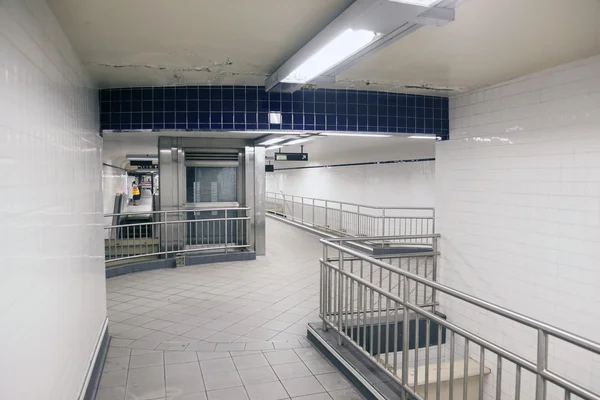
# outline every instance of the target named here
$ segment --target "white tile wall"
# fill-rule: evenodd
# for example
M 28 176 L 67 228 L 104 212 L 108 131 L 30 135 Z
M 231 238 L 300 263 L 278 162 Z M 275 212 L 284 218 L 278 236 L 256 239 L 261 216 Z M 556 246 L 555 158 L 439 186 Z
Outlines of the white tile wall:
M 98 135 L 97 95 L 50 9 L 44 0 L 5 0 L 0 3 L 0 237 L 0 373 L 0 399 L 38 399 L 61 400 L 78 398 L 106 315 L 102 230 L 101 157 L 101 140 Z
M 600 258 L 600 56 L 558 67 L 455 98 L 450 100 L 451 140 L 436 145 L 436 182 L 437 228 L 442 235 L 440 271 L 443 283 L 595 340 L 600 337 L 600 268 L 597 263 Z M 535 360 L 535 332 L 518 328 L 513 324 L 461 304 L 445 301 L 444 308 L 450 320 L 468 327 Z M 600 356 L 592 357 L 567 347 L 552 344 L 550 367 L 600 391 Z M 514 396 L 514 365 L 504 365 L 503 392 L 508 399 Z M 523 394 L 530 399 L 534 388 L 529 378 L 524 384 Z M 489 399 L 495 396 L 493 376 L 485 390 Z
M 428 162 L 420 162 L 305 169 L 282 170 L 267 174 L 267 191 L 302 196 L 370 205 L 434 207 L 434 161 Z M 418 158 L 434 158 L 435 147 L 432 142 L 414 143 L 394 143 L 387 147 L 380 143 L 386 143 L 386 139 L 378 139 L 375 143 L 355 141 L 355 145 L 347 144 L 340 150 L 339 142 L 323 143 L 324 150 L 307 165 L 325 165 L 342 163 L 399 160 Z M 277 162 L 276 169 L 308 164 Z M 311 156 L 311 151 L 309 146 L 309 159 Z

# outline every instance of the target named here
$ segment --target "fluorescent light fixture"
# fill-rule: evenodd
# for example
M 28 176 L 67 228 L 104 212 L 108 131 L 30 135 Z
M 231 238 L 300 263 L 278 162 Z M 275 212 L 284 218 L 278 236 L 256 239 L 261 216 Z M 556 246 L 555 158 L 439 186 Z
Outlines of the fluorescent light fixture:
M 230 131 L 233 133 L 257 134 L 268 134 L 287 135 L 296 135 L 308 133 L 305 131 L 295 131 L 273 130 L 246 130 L 244 131 Z
M 285 138 L 272 138 L 274 139 L 270 139 L 263 142 L 257 144 L 267 146 L 279 143 L 287 139 Z
M 379 35 L 375 32 L 364 30 L 347 29 L 289 74 L 282 82 L 289 83 L 298 83 L 303 84 L 312 80 L 346 59 L 354 54 L 370 43 Z
M 158 161 L 158 155 L 128 155 L 127 154 L 126 159 L 132 161 Z
M 391 0 L 391 1 L 408 4 L 416 5 L 420 6 L 429 7 L 433 4 L 439 1 L 437 0 Z
M 284 143 L 284 145 L 292 145 L 304 143 L 313 140 L 313 138 L 302 138 L 300 139 L 292 140 L 292 141 Z
M 437 138 L 436 136 L 428 135 L 414 135 L 407 137 L 410 139 L 419 139 L 432 140 L 436 140 Z
M 279 112 L 270 112 L 269 115 L 269 123 L 272 124 L 281 124 L 282 120 L 282 114 Z
M 393 136 L 391 135 L 383 134 L 379 134 L 357 133 L 348 133 L 342 132 L 338 133 L 334 132 L 324 132 L 320 134 L 326 136 L 337 136 L 358 137 L 370 137 L 387 138 Z
M 281 145 L 277 145 L 275 146 L 267 147 L 266 150 L 274 150 L 284 147 Z

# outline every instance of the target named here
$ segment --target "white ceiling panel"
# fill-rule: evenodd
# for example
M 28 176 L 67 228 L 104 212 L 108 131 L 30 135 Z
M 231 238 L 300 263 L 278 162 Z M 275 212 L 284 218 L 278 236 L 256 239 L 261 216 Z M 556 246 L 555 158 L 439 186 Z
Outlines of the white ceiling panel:
M 71 42 L 100 87 L 188 84 L 230 84 L 262 85 L 267 76 L 352 3 L 352 0 L 113 0 L 92 1 L 72 0 L 48 0 Z M 443 27 L 425 27 L 381 50 L 362 59 L 337 77 L 336 87 L 450 95 L 600 53 L 600 0 L 469 0 L 461 2 L 456 12 L 456 21 Z M 406 85 L 453 89 L 449 92 L 406 89 Z

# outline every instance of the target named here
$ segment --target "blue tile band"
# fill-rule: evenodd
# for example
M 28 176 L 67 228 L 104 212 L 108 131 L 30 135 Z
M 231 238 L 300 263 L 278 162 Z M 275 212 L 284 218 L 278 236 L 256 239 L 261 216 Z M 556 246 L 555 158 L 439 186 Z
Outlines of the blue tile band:
M 331 89 L 303 89 L 294 93 L 282 93 L 266 92 L 264 87 L 250 86 L 170 86 L 163 87 L 121 88 L 100 90 L 101 130 L 127 131 L 136 130 L 240 131 L 249 130 L 312 130 L 435 134 L 446 140 L 449 134 L 448 98 L 385 92 Z M 281 124 L 269 124 L 269 112 L 281 112 Z

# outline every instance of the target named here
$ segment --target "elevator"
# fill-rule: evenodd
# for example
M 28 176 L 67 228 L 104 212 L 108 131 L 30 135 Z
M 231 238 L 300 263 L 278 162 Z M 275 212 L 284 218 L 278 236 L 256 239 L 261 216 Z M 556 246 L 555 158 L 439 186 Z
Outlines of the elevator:
M 230 248 L 236 248 L 236 244 L 243 243 L 258 255 L 265 255 L 265 198 L 266 194 L 265 157 L 265 147 L 254 147 L 254 140 L 174 137 L 160 137 L 158 145 L 159 151 L 159 178 L 161 187 L 159 197 L 160 210 L 168 213 L 170 231 L 161 234 L 162 247 L 188 251 L 201 250 L 204 243 L 227 243 Z M 175 230 L 171 228 L 176 225 L 183 228 Z M 188 222 L 177 225 L 177 220 Z

